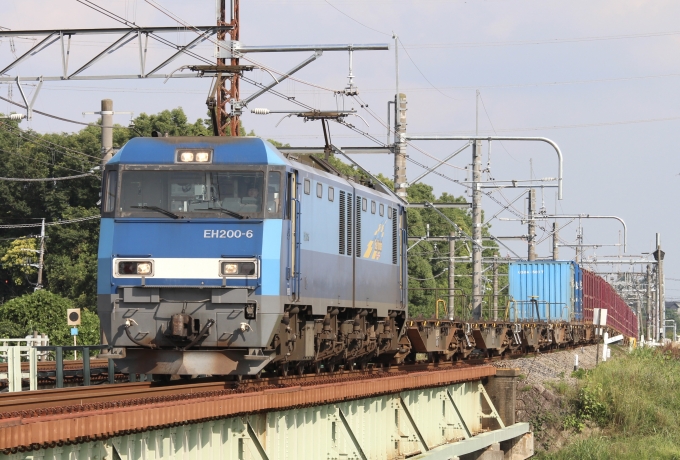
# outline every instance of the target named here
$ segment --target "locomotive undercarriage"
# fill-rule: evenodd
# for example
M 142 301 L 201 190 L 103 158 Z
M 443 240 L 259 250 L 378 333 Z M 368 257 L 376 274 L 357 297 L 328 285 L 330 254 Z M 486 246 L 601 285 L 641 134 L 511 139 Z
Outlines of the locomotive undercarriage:
M 369 362 L 376 364 L 387 364 L 391 362 L 400 362 L 411 351 L 408 341 L 400 340 L 400 333 L 404 320 L 404 312 L 391 311 L 386 318 L 378 316 L 376 310 L 368 308 L 360 309 L 329 307 L 325 316 L 312 314 L 312 306 L 287 305 L 280 326 L 271 343 L 271 349 L 275 350 L 275 357 L 268 366 L 269 370 L 278 370 L 283 376 L 290 372 L 303 373 L 309 370 L 319 372 L 323 369 L 333 371 L 339 366 L 365 368 Z

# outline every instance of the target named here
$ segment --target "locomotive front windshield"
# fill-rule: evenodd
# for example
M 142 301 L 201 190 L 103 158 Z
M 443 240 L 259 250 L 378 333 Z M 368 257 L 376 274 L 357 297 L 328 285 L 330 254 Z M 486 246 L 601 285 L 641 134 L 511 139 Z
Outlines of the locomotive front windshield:
M 252 218 L 279 217 L 281 202 L 281 171 L 225 171 L 175 170 L 126 170 L 121 172 L 120 181 L 120 199 L 116 210 L 119 216 L 128 217 L 201 217 Z M 110 209 L 114 207 L 106 205 Z

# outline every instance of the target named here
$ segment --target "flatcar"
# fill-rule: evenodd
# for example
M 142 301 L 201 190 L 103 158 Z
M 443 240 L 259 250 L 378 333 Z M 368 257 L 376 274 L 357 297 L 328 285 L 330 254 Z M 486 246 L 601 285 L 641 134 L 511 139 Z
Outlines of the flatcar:
M 403 357 L 410 350 L 401 338 L 406 316 L 406 213 L 402 202 L 378 181 L 363 182 L 343 176 L 322 158 L 286 156 L 265 140 L 254 137 L 133 138 L 106 164 L 102 188 L 102 212 L 98 265 L 98 312 L 102 329 L 102 342 L 118 349 L 117 367 L 124 372 L 167 375 L 252 375 L 268 368 L 282 373 L 333 370 L 338 364 L 363 367 L 369 362 L 387 362 Z

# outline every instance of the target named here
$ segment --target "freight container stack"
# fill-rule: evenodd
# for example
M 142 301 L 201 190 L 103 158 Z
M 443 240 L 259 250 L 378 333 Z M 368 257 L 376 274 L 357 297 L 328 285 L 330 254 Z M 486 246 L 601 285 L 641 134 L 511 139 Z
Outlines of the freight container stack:
M 511 263 L 509 269 L 510 321 L 531 321 L 570 322 L 592 324 L 594 308 L 607 309 L 607 325 L 627 337 L 638 337 L 638 317 L 606 280 L 592 272 L 581 268 L 578 264 L 568 261 L 522 261 Z

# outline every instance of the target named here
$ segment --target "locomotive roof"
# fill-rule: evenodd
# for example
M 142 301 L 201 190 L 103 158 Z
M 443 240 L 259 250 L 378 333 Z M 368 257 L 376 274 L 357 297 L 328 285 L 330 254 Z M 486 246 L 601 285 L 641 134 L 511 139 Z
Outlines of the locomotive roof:
M 282 154 L 272 144 L 258 137 L 218 137 L 197 136 L 193 137 L 161 137 L 157 138 L 141 137 L 133 138 L 124 145 L 108 163 L 113 164 L 175 164 L 176 149 L 181 148 L 201 149 L 200 148 L 213 149 L 213 164 L 265 164 L 280 165 L 289 164 Z

